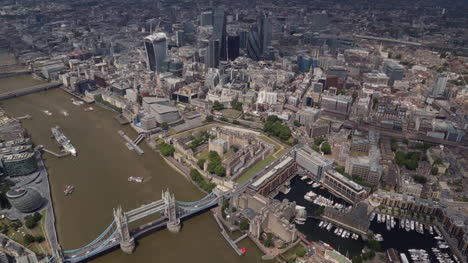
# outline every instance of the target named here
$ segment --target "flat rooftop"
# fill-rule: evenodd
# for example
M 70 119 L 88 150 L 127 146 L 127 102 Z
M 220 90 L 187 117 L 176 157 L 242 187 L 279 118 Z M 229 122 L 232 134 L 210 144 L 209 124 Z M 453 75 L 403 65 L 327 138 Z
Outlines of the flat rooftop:
M 293 157 L 289 156 L 275 166 L 270 170 L 253 183 L 252 186 L 256 188 L 263 184 L 266 181 L 273 176 L 280 170 L 292 161 L 293 161 Z

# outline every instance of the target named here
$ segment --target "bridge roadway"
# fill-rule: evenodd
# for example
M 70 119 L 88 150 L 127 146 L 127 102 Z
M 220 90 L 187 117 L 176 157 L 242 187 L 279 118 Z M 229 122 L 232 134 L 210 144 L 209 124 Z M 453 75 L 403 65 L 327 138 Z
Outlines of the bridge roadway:
M 49 82 L 51 83 L 47 83 L 38 85 L 31 87 L 26 88 L 7 92 L 0 94 L 0 101 L 12 98 L 30 94 L 55 88 L 56 88 L 63 84 L 60 82 Z
M 120 238 L 119 233 L 115 226 L 115 222 L 114 220 L 101 235 L 89 244 L 79 249 L 64 251 L 64 262 L 80 262 L 99 256 L 119 247 L 120 243 Z M 213 207 L 217 205 L 218 197 L 213 192 L 204 198 L 194 202 L 182 202 L 176 201 L 177 207 L 177 218 L 182 219 L 190 217 Z M 167 205 L 161 200 L 156 201 L 125 213 L 128 217 L 128 223 L 133 222 L 148 216 L 153 215 L 159 212 L 164 212 Z M 137 227 L 129 231 L 132 237 L 136 240 L 154 232 L 166 226 L 168 222 L 167 216 L 163 216 L 150 222 Z M 49 262 L 52 262 L 52 258 Z

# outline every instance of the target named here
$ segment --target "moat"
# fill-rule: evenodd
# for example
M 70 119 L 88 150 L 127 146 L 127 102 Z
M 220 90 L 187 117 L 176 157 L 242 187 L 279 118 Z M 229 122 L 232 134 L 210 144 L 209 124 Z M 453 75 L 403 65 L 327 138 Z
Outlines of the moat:
M 112 209 L 122 204 L 124 210 L 128 210 L 161 198 L 161 191 L 169 188 L 175 195 L 177 200 L 186 201 L 197 200 L 205 195 L 194 186 L 184 177 L 167 165 L 161 157 L 144 144 L 140 144 L 146 154 L 140 156 L 127 148 L 117 131 L 122 130 L 133 139 L 138 135 L 128 126 L 121 126 L 112 117 L 116 114 L 92 104 L 94 111 L 84 111 L 89 105 L 75 106 L 71 100 L 71 96 L 59 89 L 38 93 L 1 102 L 1 106 L 13 117 L 29 114 L 33 119 L 23 121 L 23 125 L 29 132 L 35 145 L 41 144 L 52 151 L 59 152 L 56 141 L 50 138 L 50 127 L 58 125 L 72 142 L 78 152 L 77 158 L 71 156 L 59 159 L 46 153 L 43 155 L 50 177 L 54 207 L 57 220 L 57 230 L 60 242 L 64 250 L 81 247 L 96 238 L 112 220 Z M 219 232 L 211 213 L 207 212 L 183 222 L 181 233 L 173 234 L 163 230 L 139 240 L 136 250 L 133 255 L 127 255 L 118 250 L 96 259 L 92 262 L 242 262 L 262 262 L 261 258 L 262 254 L 253 243 L 246 239 L 238 245 L 247 249 L 247 253 L 241 259 L 229 246 Z M 0 89 L 15 90 L 41 83 L 28 75 L 0 80 Z M 131 176 L 145 177 L 145 183 L 132 183 L 127 180 Z M 71 195 L 65 196 L 63 190 L 66 185 L 74 185 L 76 189 Z M 52 115 L 44 114 L 45 110 L 51 111 Z M 68 113 L 66 117 L 64 111 Z

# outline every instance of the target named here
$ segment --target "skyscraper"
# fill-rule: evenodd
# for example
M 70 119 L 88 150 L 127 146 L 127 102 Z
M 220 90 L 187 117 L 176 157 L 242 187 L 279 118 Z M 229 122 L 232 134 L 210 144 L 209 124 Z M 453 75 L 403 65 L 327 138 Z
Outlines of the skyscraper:
M 446 86 L 448 77 L 446 72 L 444 72 L 439 74 L 438 73 L 438 77 L 432 89 L 431 94 L 434 97 L 442 97 L 446 95 Z
M 211 40 L 210 39 L 209 44 L 206 50 L 205 59 L 205 63 L 207 67 L 211 68 L 215 68 L 218 66 L 219 62 L 219 55 L 220 41 L 216 39 L 217 40 Z
M 214 11 L 213 20 L 213 34 L 212 39 L 215 40 L 219 40 L 220 47 L 219 50 L 219 59 L 225 61 L 227 60 L 227 55 L 226 34 L 226 17 L 224 12 L 222 9 L 218 9 Z
M 270 45 L 271 47 L 272 30 L 271 23 L 268 16 L 267 18 L 266 14 L 262 19 L 261 22 L 261 35 L 262 49 L 262 53 L 265 53 L 267 50 Z
M 230 61 L 235 60 L 238 56 L 239 58 L 240 40 L 240 36 L 236 35 L 234 36 L 228 36 L 227 47 L 228 45 L 228 57 Z
M 256 26 L 252 26 L 247 38 L 247 44 L 246 49 L 248 57 L 256 61 L 259 61 L 261 57 L 261 45 L 260 36 L 258 30 Z
M 203 12 L 200 16 L 200 26 L 212 26 L 213 24 L 213 13 L 211 12 Z
M 161 64 L 166 59 L 167 55 L 167 46 L 166 35 L 163 33 L 158 33 L 145 37 L 144 42 L 146 51 L 147 59 L 147 64 L 148 70 L 160 72 Z
M 176 41 L 177 47 L 180 47 L 184 45 L 184 32 L 183 30 L 180 30 L 176 31 Z

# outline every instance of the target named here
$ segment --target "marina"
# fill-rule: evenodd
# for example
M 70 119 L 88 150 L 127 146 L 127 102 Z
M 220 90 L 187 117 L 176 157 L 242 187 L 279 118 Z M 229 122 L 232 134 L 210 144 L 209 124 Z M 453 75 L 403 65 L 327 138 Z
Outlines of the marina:
M 451 263 L 456 262 L 447 244 L 436 227 L 412 220 L 407 219 L 401 220 L 399 218 L 377 212 L 373 212 L 368 216 L 371 222 L 370 229 L 374 234 L 374 239 L 380 242 L 383 251 L 393 248 L 407 257 L 408 262 L 416 262 L 420 263 L 431 262 Z M 332 206 L 336 208 L 342 205 L 342 209 L 349 209 L 350 204 L 334 196 L 325 189 L 322 189 L 318 183 L 309 184 L 311 182 L 297 176 L 291 180 L 291 191 L 287 194 L 278 194 L 275 198 L 279 200 L 287 199 L 296 202 L 296 206 L 304 207 L 307 212 L 307 220 L 296 222 L 296 227 L 311 241 L 323 241 L 350 258 L 360 254 L 365 245 L 361 237 L 344 229 L 324 220 L 314 218 L 314 212 L 321 206 Z

